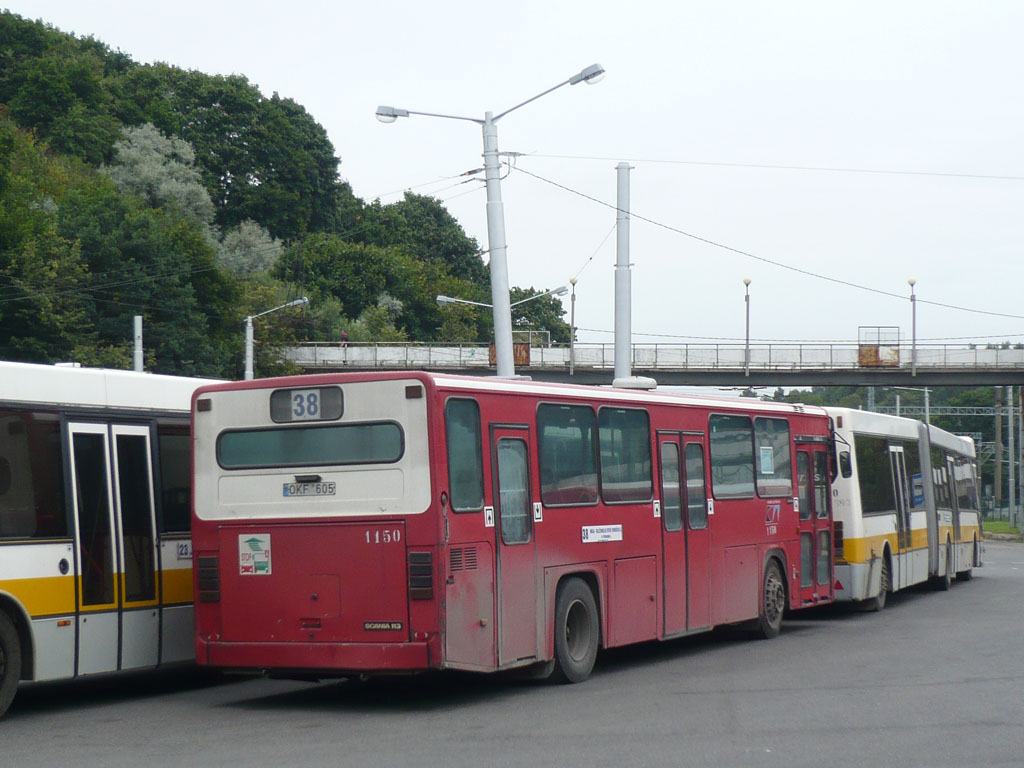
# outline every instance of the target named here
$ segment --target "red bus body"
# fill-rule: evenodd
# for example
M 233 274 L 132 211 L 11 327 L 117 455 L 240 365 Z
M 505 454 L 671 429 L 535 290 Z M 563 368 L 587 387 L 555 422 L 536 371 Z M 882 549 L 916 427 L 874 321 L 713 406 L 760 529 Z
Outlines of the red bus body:
M 556 604 L 569 581 L 592 592 L 602 648 L 697 633 L 719 625 L 764 620 L 768 572 L 781 574 L 788 610 L 831 601 L 833 560 L 826 456 L 832 429 L 823 409 L 746 400 L 700 398 L 623 390 L 407 372 L 332 374 L 232 383 L 201 388 L 193 399 L 193 531 L 196 596 L 196 648 L 199 664 L 324 677 L 382 671 L 460 669 L 486 672 L 547 662 L 558 656 Z M 270 411 L 272 392 L 278 403 L 331 395 L 343 404 L 321 421 L 286 421 Z M 299 454 L 276 441 L 308 436 L 330 445 L 341 463 L 288 463 Z M 754 456 L 757 492 L 750 491 L 748 453 Z M 449 466 L 449 442 L 463 451 Z

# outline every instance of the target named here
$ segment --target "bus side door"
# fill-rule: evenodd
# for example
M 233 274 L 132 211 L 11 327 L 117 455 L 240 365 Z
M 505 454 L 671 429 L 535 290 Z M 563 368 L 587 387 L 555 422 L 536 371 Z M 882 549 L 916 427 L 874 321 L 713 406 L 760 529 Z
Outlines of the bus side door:
M 833 592 L 833 562 L 831 497 L 829 489 L 829 471 L 827 450 L 824 446 L 816 444 L 798 444 L 796 453 L 797 465 L 797 479 L 798 519 L 800 542 L 799 595 L 801 605 L 831 599 Z
M 504 666 L 523 659 L 531 659 L 537 656 L 538 641 L 536 565 L 533 522 L 535 494 L 530 469 L 529 429 L 524 426 L 492 424 L 490 428 L 494 515 L 496 563 L 496 590 L 498 637 L 498 666 Z
M 69 428 L 71 479 L 73 500 L 78 610 L 78 647 L 76 675 L 156 665 L 159 651 L 159 618 L 156 604 L 155 545 L 152 470 L 148 427 L 89 423 L 70 423 Z

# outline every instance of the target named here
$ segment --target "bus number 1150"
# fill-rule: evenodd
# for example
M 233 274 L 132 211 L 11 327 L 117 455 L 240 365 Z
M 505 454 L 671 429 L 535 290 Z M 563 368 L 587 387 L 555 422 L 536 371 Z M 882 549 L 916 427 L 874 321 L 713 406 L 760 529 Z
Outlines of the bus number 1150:
M 398 543 L 401 539 L 401 529 L 388 529 L 382 530 L 378 529 L 373 531 L 369 530 L 365 531 L 366 543 L 371 544 L 381 544 Z

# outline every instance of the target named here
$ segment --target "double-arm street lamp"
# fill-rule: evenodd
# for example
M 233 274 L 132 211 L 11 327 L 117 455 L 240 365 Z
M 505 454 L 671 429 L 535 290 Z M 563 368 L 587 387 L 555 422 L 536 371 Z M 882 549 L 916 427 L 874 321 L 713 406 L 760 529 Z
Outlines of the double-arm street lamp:
M 512 339 L 512 331 L 503 208 L 500 187 L 500 165 L 497 139 L 496 122 L 509 113 L 565 85 L 573 85 L 583 82 L 591 84 L 599 82 L 605 70 L 597 63 L 552 87 L 496 115 L 488 110 L 482 119 L 402 109 L 381 105 L 376 112 L 377 119 L 385 123 L 394 122 L 397 118 L 418 115 L 468 121 L 482 126 L 484 151 L 483 152 L 487 199 L 488 248 L 490 255 L 490 274 L 495 337 L 496 374 L 500 377 L 511 377 L 515 375 Z
M 514 307 L 524 303 L 550 295 L 562 296 L 569 292 L 569 287 L 564 285 L 511 303 L 509 307 Z M 436 295 L 436 302 L 441 305 L 454 304 L 463 304 L 483 307 L 488 308 L 493 308 L 492 304 L 483 303 L 444 295 Z
M 290 307 L 307 305 L 310 300 L 306 297 L 301 297 L 274 308 L 249 316 L 245 317 L 245 367 L 244 380 L 252 380 L 254 377 L 254 344 L 253 319 Z

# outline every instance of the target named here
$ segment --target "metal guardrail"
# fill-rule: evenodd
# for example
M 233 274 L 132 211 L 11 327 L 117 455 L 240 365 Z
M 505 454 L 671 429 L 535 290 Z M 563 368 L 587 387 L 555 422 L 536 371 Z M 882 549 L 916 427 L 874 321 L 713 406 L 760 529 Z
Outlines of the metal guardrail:
M 491 366 L 488 344 L 367 343 L 308 342 L 284 349 L 285 358 L 307 369 L 334 368 L 349 365 L 360 368 L 397 369 L 407 368 L 454 369 L 485 369 Z M 894 346 L 897 354 L 890 356 L 881 364 L 864 365 L 864 347 L 855 343 L 809 344 L 750 345 L 750 371 L 817 370 L 863 370 L 910 369 L 912 362 L 911 345 Z M 742 370 L 746 364 L 746 347 L 742 344 L 639 344 L 632 344 L 632 364 L 634 368 L 654 371 L 707 370 Z M 1014 348 L 917 344 L 916 369 L 1024 369 L 1024 348 Z M 597 370 L 614 370 L 614 345 L 610 343 L 576 343 L 573 364 L 576 369 Z M 570 351 L 567 345 L 529 347 L 529 367 L 533 369 L 568 369 Z

